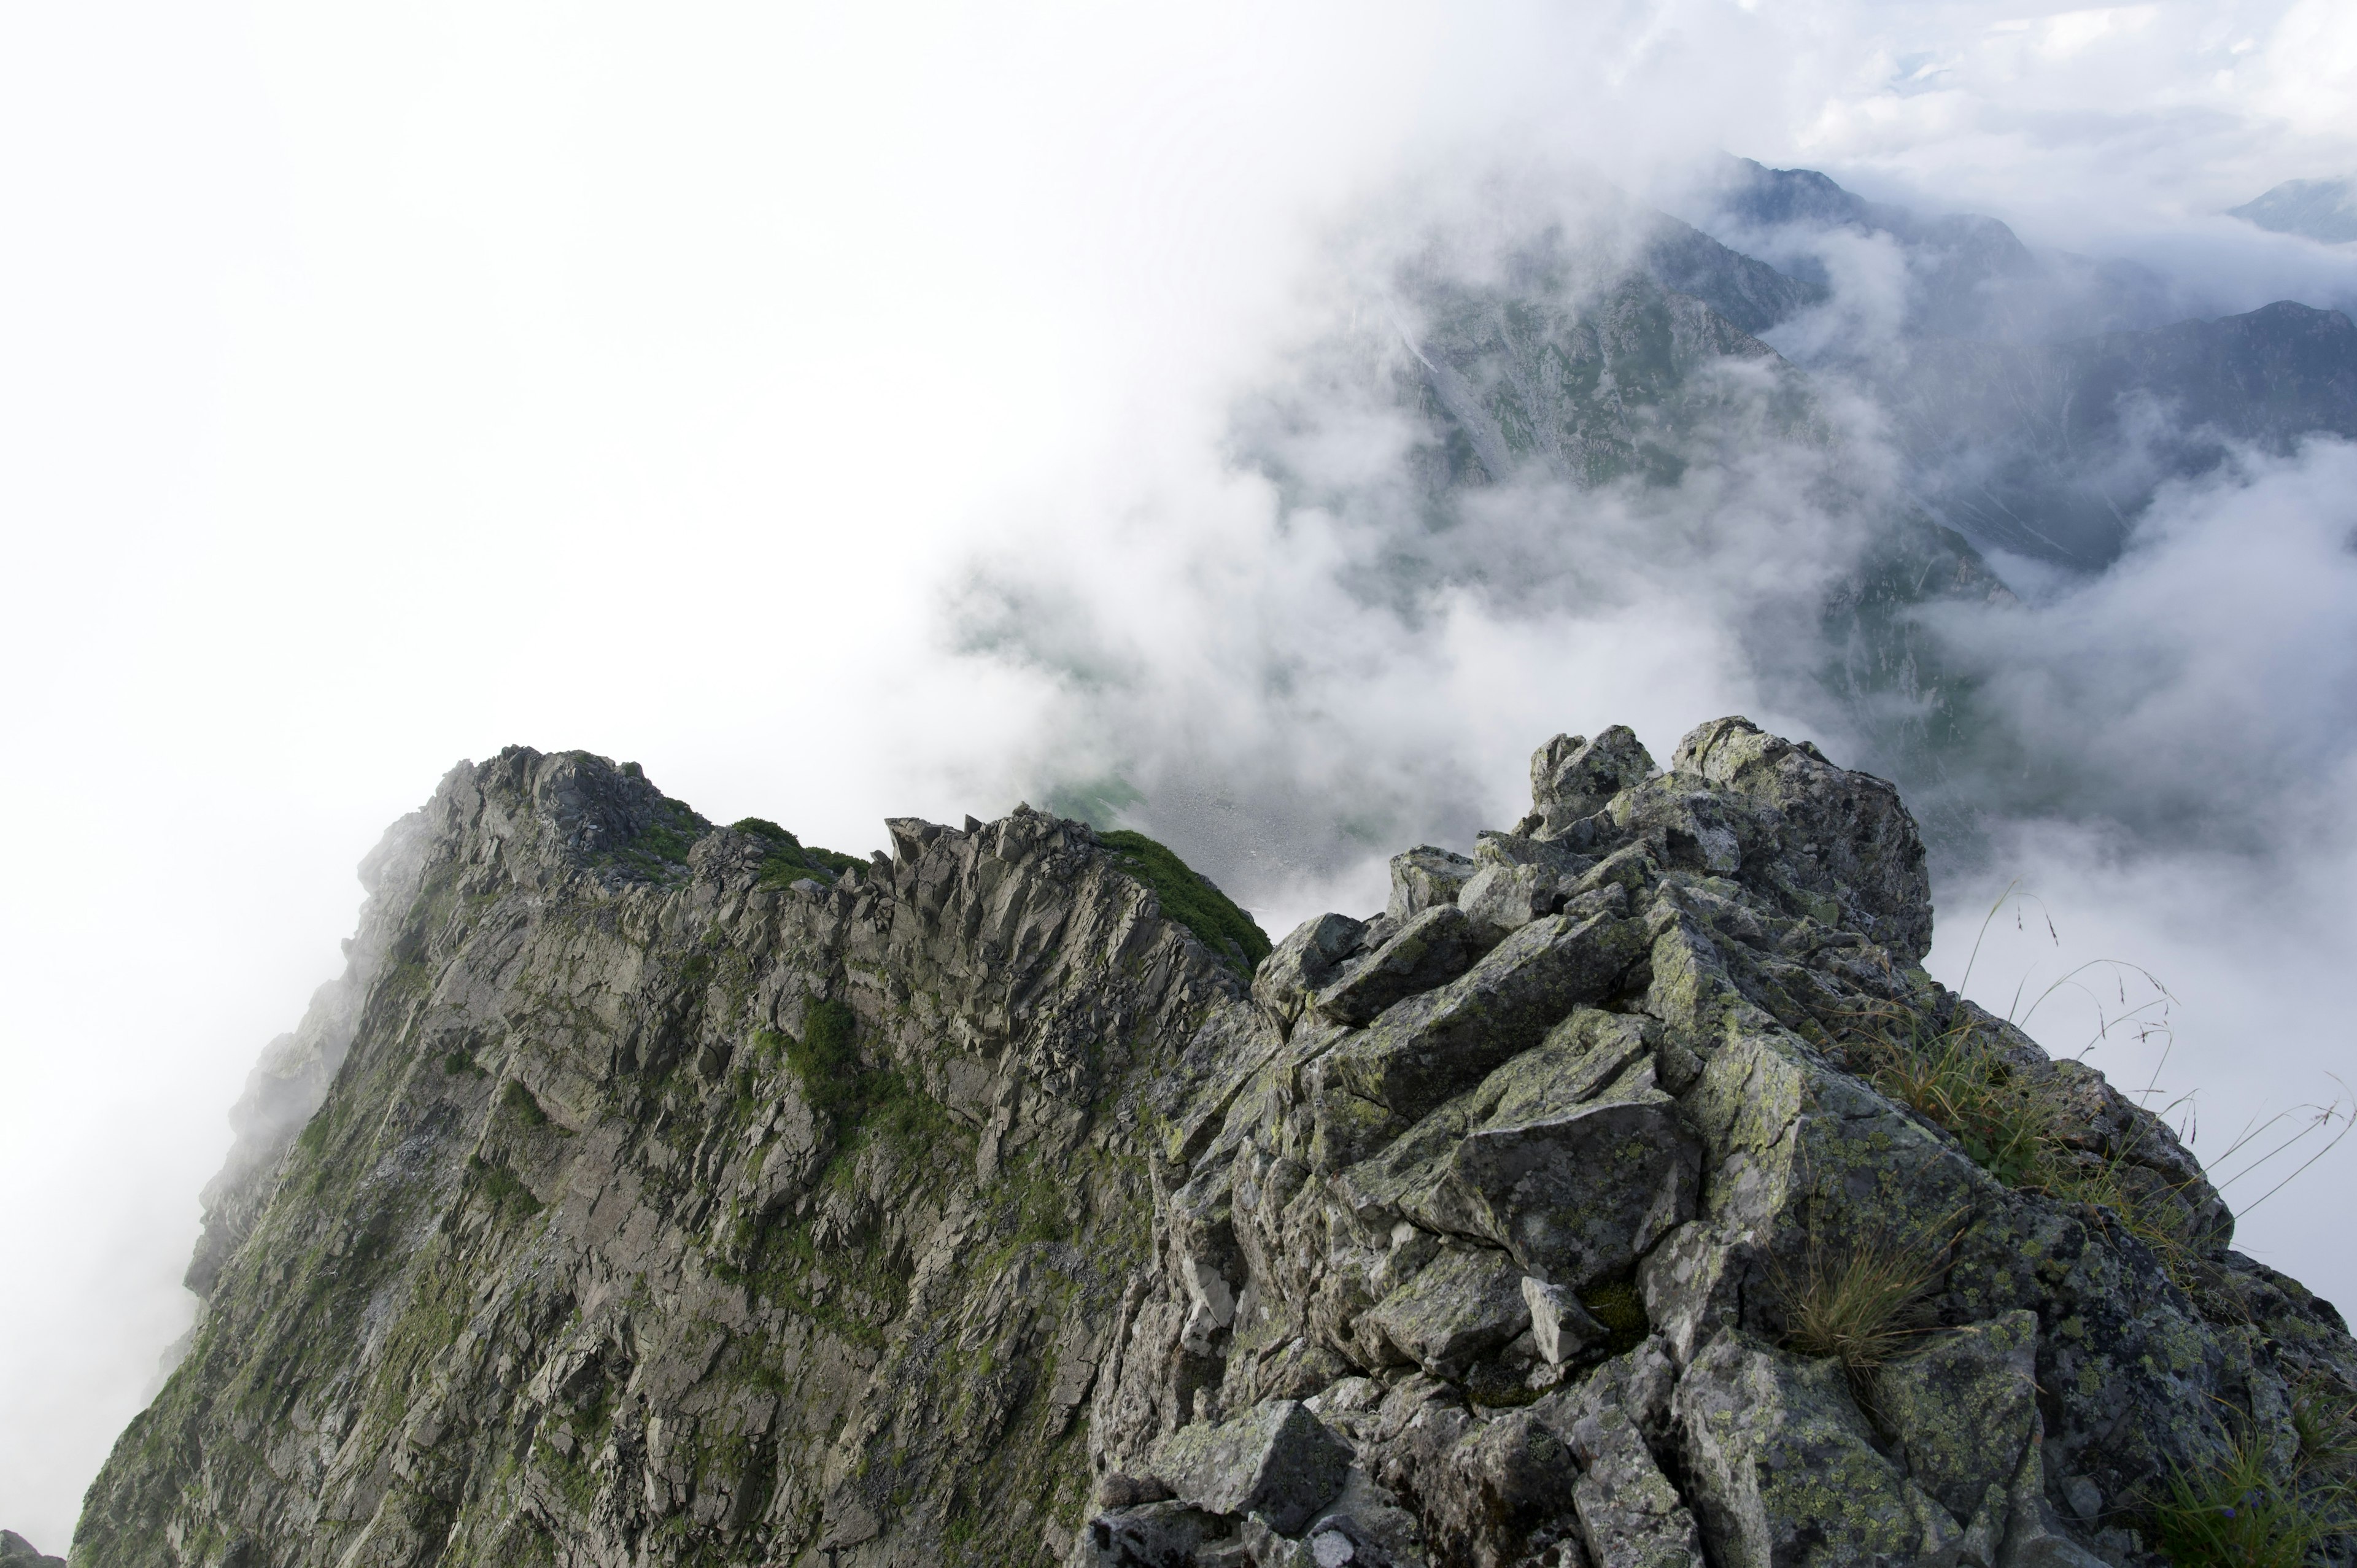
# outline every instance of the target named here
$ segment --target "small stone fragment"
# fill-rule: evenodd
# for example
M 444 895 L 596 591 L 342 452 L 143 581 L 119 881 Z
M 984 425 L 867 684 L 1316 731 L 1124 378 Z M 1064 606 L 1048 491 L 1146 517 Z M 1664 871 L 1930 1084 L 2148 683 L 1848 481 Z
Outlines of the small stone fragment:
M 1522 1294 L 1530 1312 L 1534 1344 L 1548 1364 L 1558 1366 L 1585 1349 L 1606 1343 L 1610 1332 L 1588 1314 L 1573 1291 L 1526 1275 L 1522 1282 Z

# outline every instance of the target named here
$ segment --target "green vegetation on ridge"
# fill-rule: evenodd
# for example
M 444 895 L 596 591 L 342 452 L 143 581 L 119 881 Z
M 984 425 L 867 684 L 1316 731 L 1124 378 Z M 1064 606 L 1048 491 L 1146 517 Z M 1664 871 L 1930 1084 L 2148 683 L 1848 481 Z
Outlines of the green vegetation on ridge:
M 771 821 L 749 816 L 731 824 L 732 831 L 764 841 L 766 850 L 759 869 L 759 886 L 782 887 L 805 877 L 829 884 L 846 870 L 862 864 L 860 857 L 815 846 L 804 846 L 795 834 Z
M 1274 946 L 1249 914 L 1163 844 L 1132 830 L 1118 830 L 1098 833 L 1099 843 L 1114 853 L 1121 868 L 1156 893 L 1163 915 L 1191 930 L 1218 959 L 1247 976 Z

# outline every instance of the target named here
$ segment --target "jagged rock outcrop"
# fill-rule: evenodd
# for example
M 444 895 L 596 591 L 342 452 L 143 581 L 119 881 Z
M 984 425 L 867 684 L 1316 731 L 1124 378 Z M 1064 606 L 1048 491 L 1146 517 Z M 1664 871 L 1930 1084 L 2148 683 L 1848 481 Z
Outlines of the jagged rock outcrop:
M 23 1537 L 12 1530 L 0 1530 L 0 1568 L 65 1568 L 64 1560 L 42 1553 Z
M 74 1547 L 77 1564 L 850 1563 L 1756 1565 L 1906 1561 L 1992 1568 L 2150 1563 L 2169 1486 L 2246 1452 L 2294 1498 L 2324 1464 L 2318 1416 L 2357 1398 L 2357 1349 L 2333 1309 L 2231 1249 L 2232 1217 L 2165 1124 L 1923 973 L 1932 920 L 1921 845 L 1895 789 L 1734 718 L 1688 735 L 1663 769 L 1625 728 L 1540 748 L 1531 815 L 1463 855 L 1428 846 L 1401 855 L 1384 912 L 1306 921 L 1253 972 L 1162 913 L 1204 895 L 1164 899 L 1086 827 L 1028 811 L 957 829 L 893 821 L 894 854 L 834 875 L 768 823 L 716 829 L 599 758 L 512 750 L 445 779 L 364 920 L 349 1048 L 317 1115 L 251 1186 L 189 1356 L 93 1485 Z

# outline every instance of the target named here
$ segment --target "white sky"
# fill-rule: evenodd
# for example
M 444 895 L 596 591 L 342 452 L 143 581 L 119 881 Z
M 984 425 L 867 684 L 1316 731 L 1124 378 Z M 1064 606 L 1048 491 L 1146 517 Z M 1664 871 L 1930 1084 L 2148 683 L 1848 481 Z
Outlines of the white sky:
M 720 822 L 758 811 L 834 847 L 876 847 L 885 813 L 991 814 L 1013 803 L 1043 695 L 1012 673 L 952 657 L 941 609 L 968 553 L 1080 498 L 1117 506 L 1123 473 L 1208 448 L 1223 391 L 1270 335 L 1319 224 L 1405 167 L 1522 144 L 1592 158 L 1623 177 L 1714 147 L 1824 168 L 1871 195 L 2002 215 L 2033 239 L 2095 251 L 2145 246 L 2265 299 L 2314 258 L 2212 216 L 2283 178 L 2357 170 L 2357 9 L 2319 0 L 2050 12 L 1970 4 L 1452 5 L 920 6 L 90 4 L 0 9 L 0 581 L 9 850 L 0 887 L 0 1522 L 62 1552 L 81 1492 L 188 1313 L 177 1283 L 246 1068 L 338 966 L 361 854 L 456 761 L 516 741 L 640 759 L 661 785 Z M 2304 984 L 2341 947 L 2235 954 L 2123 916 L 2097 932 L 2223 971 L 2210 1018 Z M 2274 1257 L 2332 1294 L 2357 1285 L 2343 1232 L 2316 1258 Z M 2083 877 L 2049 896 L 2095 912 L 2107 887 Z M 1509 767 L 1543 736 L 1488 726 Z

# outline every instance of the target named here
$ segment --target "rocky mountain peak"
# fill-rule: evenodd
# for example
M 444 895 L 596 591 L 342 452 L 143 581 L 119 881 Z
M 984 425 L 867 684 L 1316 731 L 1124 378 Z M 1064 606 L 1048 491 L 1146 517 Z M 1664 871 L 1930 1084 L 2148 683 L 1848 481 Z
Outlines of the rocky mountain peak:
M 2330 1306 L 2231 1248 L 2232 1215 L 2169 1128 L 2101 1077 L 1944 990 L 1920 968 L 1932 919 L 1915 824 L 1889 785 L 1732 717 L 1696 728 L 1661 768 L 1629 729 L 1555 737 L 1533 757 L 1533 812 L 1470 847 L 1404 852 L 1383 912 L 1318 916 L 1250 965 L 1258 929 L 1164 846 L 1023 808 L 993 822 L 890 820 L 893 854 L 857 863 L 758 819 L 719 828 L 603 758 L 516 749 L 455 771 L 377 854 L 350 971 L 285 1048 L 322 1087 L 291 1133 L 242 1149 L 209 1198 L 203 1322 L 164 1393 L 127 1431 L 89 1496 L 73 1557 L 88 1564 L 845 1563 L 1758 1565 L 1875 1561 L 2139 1568 L 2172 1540 L 2174 1488 L 2222 1477 L 2296 1512 L 2341 1483 L 2330 1422 L 2357 1393 L 2357 1348 Z

